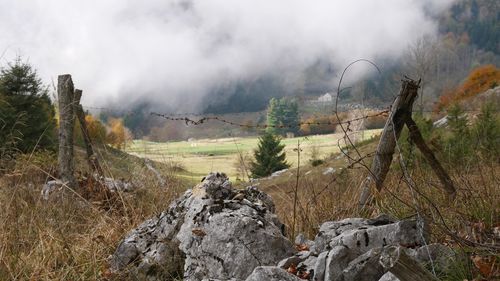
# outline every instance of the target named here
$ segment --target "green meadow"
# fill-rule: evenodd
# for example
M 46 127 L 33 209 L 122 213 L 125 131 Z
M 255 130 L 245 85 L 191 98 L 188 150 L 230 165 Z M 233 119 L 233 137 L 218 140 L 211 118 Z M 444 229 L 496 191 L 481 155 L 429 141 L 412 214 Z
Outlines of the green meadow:
M 186 177 L 200 178 L 211 171 L 218 171 L 225 172 L 233 179 L 244 176 L 238 170 L 238 161 L 240 154 L 248 160 L 253 154 L 253 150 L 257 148 L 258 142 L 258 137 L 246 137 L 240 138 L 200 139 L 188 141 L 164 142 L 153 142 L 141 140 L 135 140 L 126 148 L 126 152 L 141 157 L 145 157 L 149 159 L 166 163 L 182 168 L 180 175 Z M 315 152 L 318 158 L 322 159 L 339 152 L 339 145 L 344 147 L 343 134 L 337 133 L 336 134 L 318 135 L 303 137 L 285 138 L 281 141 L 285 146 L 287 160 L 293 167 L 297 165 L 299 159 L 297 151 L 297 145 L 300 144 L 300 162 L 301 166 L 309 163 L 309 160 Z M 351 137 L 357 141 L 366 140 L 380 133 L 381 130 L 377 129 L 357 133 Z

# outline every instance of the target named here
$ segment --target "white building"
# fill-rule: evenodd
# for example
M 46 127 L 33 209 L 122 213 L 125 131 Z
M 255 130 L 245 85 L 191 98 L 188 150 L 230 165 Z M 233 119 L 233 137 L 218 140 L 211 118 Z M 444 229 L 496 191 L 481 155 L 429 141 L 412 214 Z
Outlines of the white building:
M 323 95 L 318 98 L 317 101 L 323 103 L 328 103 L 333 101 L 333 95 L 329 93 L 327 93 Z

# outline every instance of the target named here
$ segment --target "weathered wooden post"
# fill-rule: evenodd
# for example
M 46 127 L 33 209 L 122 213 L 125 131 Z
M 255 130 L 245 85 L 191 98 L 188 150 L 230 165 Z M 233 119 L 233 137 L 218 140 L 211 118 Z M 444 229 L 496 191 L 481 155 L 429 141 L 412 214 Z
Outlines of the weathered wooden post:
M 58 85 L 57 89 L 58 95 L 59 117 L 59 151 L 58 158 L 59 176 L 63 183 L 68 185 L 75 188 L 76 182 L 74 175 L 74 165 L 73 156 L 74 158 L 73 141 L 74 115 L 74 108 L 73 104 L 74 100 L 74 86 L 71 77 L 72 76 L 68 74 L 58 76 Z
M 95 154 L 93 150 L 92 143 L 86 123 L 85 114 L 81 105 L 80 102 L 82 95 L 82 90 L 76 89 L 74 93 L 74 99 L 75 97 L 74 106 L 74 111 L 78 119 L 82 133 L 86 149 L 88 163 L 92 170 L 100 176 L 104 175 L 103 171 Z
M 419 82 L 409 79 L 404 79 L 400 93 L 392 107 L 391 113 L 386 123 L 372 163 L 370 173 L 361 185 L 361 194 L 359 202 L 361 209 L 372 199 L 371 190 L 374 183 L 377 190 L 381 190 L 385 179 L 391 165 L 395 148 L 401 132 L 405 124 L 408 127 L 411 139 L 417 146 L 431 166 L 443 185 L 443 188 L 447 193 L 451 200 L 455 199 L 456 190 L 450 177 L 438 161 L 431 150 L 426 144 L 416 124 L 412 118 L 412 108 L 418 92 Z
M 377 150 L 372 163 L 371 172 L 363 182 L 361 186 L 362 191 L 359 202 L 360 206 L 364 207 L 371 198 L 371 189 L 374 182 L 377 190 L 381 190 L 391 164 L 397 141 L 404 126 L 406 116 L 411 115 L 413 104 L 417 96 L 419 85 L 416 81 L 409 79 L 403 80 L 399 96 L 397 97 L 392 106 L 390 115 L 387 120 L 378 145 Z
M 450 177 L 446 171 L 439 162 L 430 148 L 426 144 L 415 121 L 409 116 L 406 120 L 406 125 L 409 130 L 409 135 L 411 139 L 416 145 L 426 159 L 441 182 L 443 186 L 444 191 L 448 193 L 449 199 L 453 200 L 456 196 L 456 190 L 454 186 L 453 182 Z

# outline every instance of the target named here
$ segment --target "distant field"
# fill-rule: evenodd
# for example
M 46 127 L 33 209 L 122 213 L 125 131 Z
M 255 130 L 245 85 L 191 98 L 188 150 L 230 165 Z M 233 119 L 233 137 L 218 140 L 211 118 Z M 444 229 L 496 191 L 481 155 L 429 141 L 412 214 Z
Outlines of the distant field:
M 131 145 L 127 147 L 125 151 L 136 156 L 149 158 L 153 160 L 180 165 L 188 172 L 182 175 L 195 178 L 204 176 L 211 171 L 221 171 L 227 173 L 233 180 L 238 176 L 238 172 L 236 168 L 239 153 L 244 154 L 252 155 L 253 150 L 257 147 L 258 141 L 258 137 L 247 137 L 244 138 L 199 139 L 191 142 L 185 141 L 159 143 L 140 140 L 133 141 Z M 301 155 L 301 164 L 307 164 L 314 146 L 319 152 L 319 157 L 323 158 L 339 151 L 338 145 L 338 141 L 342 134 L 330 134 L 328 135 L 321 135 L 283 139 L 288 162 L 296 167 L 298 158 L 297 152 L 293 149 L 297 147 L 297 142 L 300 141 L 302 150 Z M 377 134 L 382 130 L 368 130 L 358 134 L 357 141 L 370 138 Z

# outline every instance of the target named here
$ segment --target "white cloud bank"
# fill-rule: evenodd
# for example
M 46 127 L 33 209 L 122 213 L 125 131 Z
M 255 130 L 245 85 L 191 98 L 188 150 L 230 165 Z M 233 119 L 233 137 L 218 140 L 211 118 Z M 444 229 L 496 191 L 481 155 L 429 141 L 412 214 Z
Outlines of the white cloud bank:
M 6 49 L 2 64 L 19 54 L 28 59 L 39 71 L 45 81 L 55 80 L 58 74 L 71 73 L 77 87 L 84 89 L 84 104 L 100 105 L 111 99 L 119 99 L 126 103 L 145 96 L 158 103 L 172 104 L 190 100 L 193 105 L 211 88 L 234 81 L 254 79 L 265 73 L 300 71 L 315 62 L 320 57 L 327 58 L 340 67 L 357 58 L 375 58 L 398 57 L 410 42 L 425 34 L 435 34 L 436 24 L 428 15 L 429 11 L 438 11 L 450 4 L 451 0 L 436 1 L 426 0 L 209 0 L 150 0 L 146 1 L 132 0 L 0 0 L 0 53 Z

